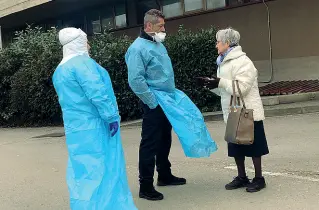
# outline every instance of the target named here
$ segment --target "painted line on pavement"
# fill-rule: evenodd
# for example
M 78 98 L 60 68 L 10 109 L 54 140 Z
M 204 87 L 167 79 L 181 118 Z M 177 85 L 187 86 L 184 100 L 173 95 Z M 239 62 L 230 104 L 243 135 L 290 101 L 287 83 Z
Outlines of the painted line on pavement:
M 319 182 L 319 179 L 310 177 L 300 176 L 286 173 L 272 172 L 268 172 L 264 171 L 263 174 L 266 175 L 270 176 L 279 177 L 291 178 L 296 179 L 309 181 L 314 182 Z M 237 171 L 237 167 L 235 166 L 228 166 L 224 168 L 226 169 L 235 170 Z M 251 169 L 245 169 L 249 172 L 254 173 L 255 171 Z

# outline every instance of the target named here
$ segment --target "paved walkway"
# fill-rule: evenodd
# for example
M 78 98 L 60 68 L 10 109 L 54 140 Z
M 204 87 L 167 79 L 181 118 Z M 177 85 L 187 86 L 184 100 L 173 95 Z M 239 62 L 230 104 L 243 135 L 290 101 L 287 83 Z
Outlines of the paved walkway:
M 175 174 L 185 176 L 188 180 L 188 185 L 179 187 L 159 188 L 164 194 L 165 200 L 158 202 L 151 202 L 138 199 L 137 169 L 138 151 L 140 132 L 140 127 L 122 129 L 123 142 L 125 150 L 129 180 L 132 191 L 135 198 L 137 207 L 141 210 L 219 210 L 251 210 L 255 209 L 270 210 L 314 210 L 319 208 L 319 114 L 267 118 L 265 125 L 271 154 L 264 159 L 265 176 L 269 187 L 263 191 L 255 194 L 248 194 L 244 190 L 228 191 L 224 190 L 224 186 L 236 173 L 232 159 L 227 158 L 226 144 L 223 140 L 224 126 L 222 122 L 215 122 L 207 123 L 208 127 L 219 146 L 219 151 L 210 158 L 204 159 L 186 159 L 177 140 L 175 137 L 171 155 L 171 160 Z M 0 129 L 0 210 L 68 210 L 68 193 L 65 181 L 65 171 L 67 154 L 63 137 L 53 138 L 31 138 L 33 137 L 62 130 L 59 128 L 38 128 L 34 129 Z M 253 177 L 251 160 L 247 160 L 249 175 Z

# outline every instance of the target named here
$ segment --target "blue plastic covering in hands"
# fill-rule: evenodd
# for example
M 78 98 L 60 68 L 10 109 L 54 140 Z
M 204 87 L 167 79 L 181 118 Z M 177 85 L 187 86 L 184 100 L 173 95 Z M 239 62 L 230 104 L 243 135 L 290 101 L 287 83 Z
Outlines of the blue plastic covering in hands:
M 217 150 L 217 147 L 210 135 L 205 124 L 203 117 L 200 111 L 192 101 L 182 92 L 175 88 L 174 73 L 172 63 L 165 47 L 162 43 L 158 43 L 138 37 L 129 48 L 125 56 L 128 69 L 128 78 L 129 84 L 134 93 L 147 105 L 152 109 L 156 108 L 159 104 L 170 122 L 179 139 L 184 151 L 185 155 L 193 158 L 208 157 Z
M 67 173 L 67 181 L 70 197 L 70 206 L 72 210 L 136 210 L 127 180 L 126 165 L 121 141 L 120 130 L 112 137 L 110 130 L 110 123 L 115 122 L 119 124 L 120 119 L 116 100 L 108 72 L 93 60 L 86 55 L 74 57 L 65 63 L 58 66 L 53 76 L 53 81 L 63 113 L 63 117 L 66 136 L 66 142 L 69 155 Z
M 191 100 L 187 95 L 180 90 L 176 89 L 173 93 L 169 93 L 162 91 L 153 90 L 158 102 L 166 115 L 179 139 L 186 157 L 195 158 L 209 157 L 213 153 L 218 150 L 216 143 L 211 137 L 207 128 L 202 114 L 195 104 Z

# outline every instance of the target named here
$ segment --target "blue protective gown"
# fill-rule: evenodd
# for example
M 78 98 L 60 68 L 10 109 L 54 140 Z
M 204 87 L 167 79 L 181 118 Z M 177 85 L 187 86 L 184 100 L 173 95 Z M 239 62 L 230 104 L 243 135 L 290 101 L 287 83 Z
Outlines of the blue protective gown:
M 120 123 L 120 118 L 117 104 L 108 72 L 88 56 L 83 55 L 74 57 L 65 63 L 58 66 L 53 76 L 53 81 L 63 113 L 64 126 L 66 135 L 66 141 L 69 157 L 67 171 L 67 182 L 70 195 L 70 205 L 72 210 L 136 210 L 127 180 L 126 167 L 121 140 L 120 129 L 114 137 L 111 137 L 109 129 L 109 123 L 117 121 Z
M 160 105 L 171 124 L 180 141 L 186 156 L 194 158 L 207 157 L 217 150 L 216 144 L 209 134 L 201 112 L 185 93 L 175 88 L 174 73 L 172 63 L 166 49 L 163 44 L 154 42 L 141 38 L 137 38 L 128 50 L 125 57 L 128 68 L 128 76 L 129 84 L 134 93 L 147 105 L 152 109 L 153 109 Z

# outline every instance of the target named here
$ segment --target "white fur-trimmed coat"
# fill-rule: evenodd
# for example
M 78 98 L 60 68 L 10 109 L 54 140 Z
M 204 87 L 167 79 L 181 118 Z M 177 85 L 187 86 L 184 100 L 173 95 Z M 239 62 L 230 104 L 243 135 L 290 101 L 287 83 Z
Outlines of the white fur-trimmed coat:
M 233 93 L 232 86 L 232 80 L 239 80 L 239 86 L 244 97 L 244 99 L 247 109 L 254 109 L 254 121 L 260 121 L 265 119 L 264 110 L 261 98 L 259 93 L 258 82 L 258 73 L 253 63 L 246 55 L 242 50 L 241 46 L 237 46 L 227 54 L 223 61 L 218 68 L 217 75 L 220 79 L 219 87 L 211 91 L 221 97 L 221 103 L 224 117 L 224 121 L 227 122 L 229 111 L 230 98 Z M 236 92 L 237 96 L 239 96 L 238 92 L 236 87 Z

